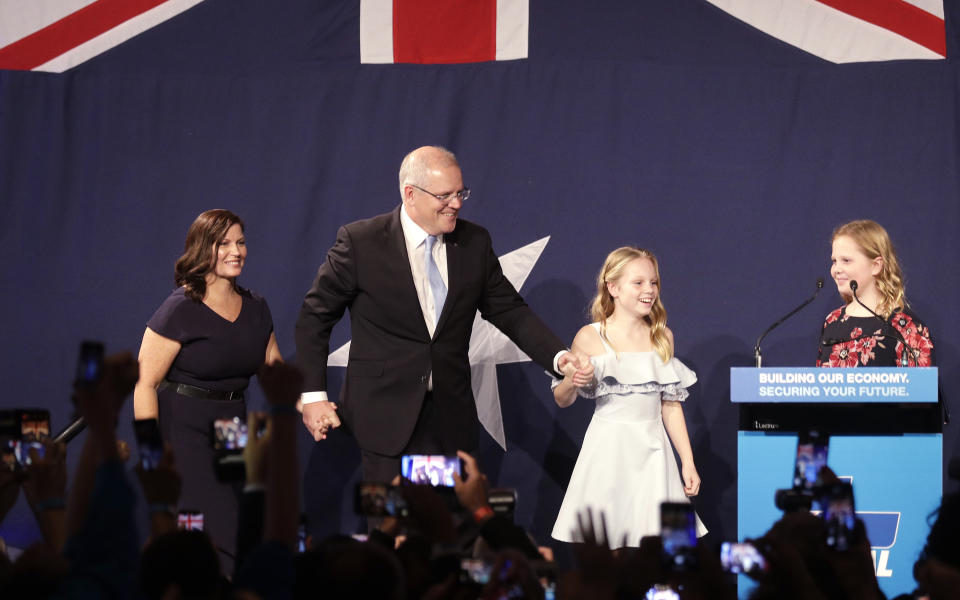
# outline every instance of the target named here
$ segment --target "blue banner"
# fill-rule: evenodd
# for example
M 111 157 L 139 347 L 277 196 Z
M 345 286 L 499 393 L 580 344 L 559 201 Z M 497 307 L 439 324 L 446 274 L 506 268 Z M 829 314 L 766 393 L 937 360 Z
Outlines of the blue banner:
M 733 367 L 730 372 L 731 400 L 736 403 L 919 403 L 937 403 L 937 367 L 904 368 L 890 367 L 825 368 L 807 367 L 769 368 L 747 368 Z

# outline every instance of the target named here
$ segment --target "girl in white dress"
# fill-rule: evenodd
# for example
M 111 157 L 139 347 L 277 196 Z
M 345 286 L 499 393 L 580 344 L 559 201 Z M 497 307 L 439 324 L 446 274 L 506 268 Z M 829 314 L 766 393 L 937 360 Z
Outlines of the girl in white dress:
M 594 322 L 580 329 L 572 344 L 573 353 L 589 358 L 589 364 L 578 371 L 572 366 L 565 370 L 563 380 L 554 381 L 554 398 L 560 407 L 570 406 L 578 396 L 595 399 L 596 408 L 588 428 L 552 534 L 555 539 L 571 542 L 581 541 L 576 515 L 590 508 L 595 516 L 603 513 L 612 546 L 638 546 L 642 537 L 660 534 L 659 508 L 662 501 L 685 502 L 699 493 L 700 483 L 681 406 L 697 376 L 673 356 L 673 334 L 666 326 L 666 312 L 660 299 L 660 279 L 657 258 L 647 250 L 625 246 L 610 253 L 598 275 L 596 296 L 590 309 Z M 698 538 L 708 531 L 696 517 Z M 682 460 L 679 471 L 670 441 Z

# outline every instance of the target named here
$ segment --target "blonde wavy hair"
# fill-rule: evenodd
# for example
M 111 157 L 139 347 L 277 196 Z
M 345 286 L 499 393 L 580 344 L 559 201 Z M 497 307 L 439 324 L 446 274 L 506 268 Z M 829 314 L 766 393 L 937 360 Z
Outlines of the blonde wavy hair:
M 883 258 L 880 272 L 874 279 L 880 298 L 876 312 L 888 319 L 895 310 L 909 306 L 905 296 L 904 277 L 892 243 L 886 230 L 879 224 L 871 220 L 855 220 L 839 226 L 833 231 L 831 243 L 843 235 L 853 240 L 868 259 L 873 260 L 879 257 Z M 843 295 L 844 300 L 849 303 L 853 301 L 852 294 Z
M 662 284 L 660 278 L 658 262 L 654 254 L 648 250 L 629 246 L 625 246 L 612 251 L 606 258 L 597 278 L 597 293 L 591 304 L 590 311 L 590 318 L 601 325 L 601 337 L 610 345 L 606 332 L 606 321 L 613 314 L 615 306 L 614 300 L 608 289 L 608 284 L 618 281 L 624 274 L 625 268 L 631 261 L 641 258 L 649 259 L 653 265 L 658 285 L 658 293 L 650 313 L 644 318 L 650 326 L 650 338 L 655 350 L 665 363 L 672 357 L 673 350 L 666 334 L 667 313 L 661 301 Z

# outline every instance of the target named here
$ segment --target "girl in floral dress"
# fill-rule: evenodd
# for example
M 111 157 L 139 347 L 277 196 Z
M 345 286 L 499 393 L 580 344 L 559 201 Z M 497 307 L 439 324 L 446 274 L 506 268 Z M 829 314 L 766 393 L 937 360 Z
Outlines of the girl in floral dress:
M 874 221 L 858 220 L 839 226 L 832 235 L 831 275 L 846 304 L 827 315 L 821 334 L 817 366 L 832 367 L 881 366 L 935 366 L 934 345 L 928 328 L 910 309 L 905 297 L 903 275 L 891 241 L 885 229 Z M 856 294 L 860 301 L 881 317 L 875 316 L 854 299 L 850 284 L 852 280 L 857 282 Z

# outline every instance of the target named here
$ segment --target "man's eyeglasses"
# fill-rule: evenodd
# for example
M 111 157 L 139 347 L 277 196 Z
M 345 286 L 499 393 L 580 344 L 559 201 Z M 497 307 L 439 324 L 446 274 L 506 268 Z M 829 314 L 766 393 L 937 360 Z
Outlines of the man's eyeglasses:
M 470 196 L 470 189 L 466 188 L 453 192 L 441 195 L 435 194 L 416 185 L 408 183 L 408 185 L 435 198 L 444 203 L 449 203 L 455 198 L 464 203 Z

